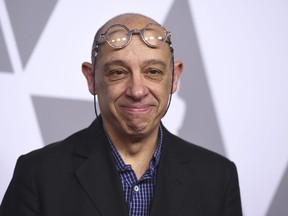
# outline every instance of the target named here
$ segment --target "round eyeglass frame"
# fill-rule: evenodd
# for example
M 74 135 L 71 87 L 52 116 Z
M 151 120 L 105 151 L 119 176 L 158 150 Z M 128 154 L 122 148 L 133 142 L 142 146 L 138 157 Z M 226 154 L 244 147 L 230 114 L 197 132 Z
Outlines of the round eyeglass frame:
M 104 38 L 109 45 L 113 48 L 117 49 L 121 49 L 125 47 L 129 44 L 132 39 L 133 34 L 140 34 L 142 41 L 148 46 L 152 48 L 160 47 L 165 42 L 166 42 L 170 45 L 170 49 L 173 54 L 173 50 L 171 40 L 171 32 L 166 30 L 164 27 L 156 23 L 149 23 L 142 29 L 134 29 L 130 30 L 129 28 L 122 24 L 115 24 L 111 26 L 103 33 L 101 33 L 97 41 L 96 41 L 94 49 L 95 49 L 96 53 L 98 52 L 101 39 Z M 123 30 L 127 31 L 127 36 L 128 40 L 127 40 L 122 44 L 118 46 L 112 43 L 109 39 L 109 33 L 111 29 L 116 28 L 114 27 L 119 27 L 125 29 Z M 146 30 L 150 28 L 154 26 L 163 30 L 163 32 L 165 36 L 163 39 L 159 40 L 161 42 L 157 44 L 152 44 L 148 42 L 144 35 Z

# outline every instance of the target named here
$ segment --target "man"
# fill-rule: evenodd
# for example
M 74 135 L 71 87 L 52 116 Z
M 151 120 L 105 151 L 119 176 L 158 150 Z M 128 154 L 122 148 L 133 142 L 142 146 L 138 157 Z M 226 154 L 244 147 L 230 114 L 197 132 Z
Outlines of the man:
M 92 52 L 92 63 L 83 62 L 82 69 L 88 83 L 89 91 L 98 97 L 101 114 L 96 119 L 88 128 L 74 134 L 66 139 L 20 157 L 17 162 L 13 178 L 5 195 L 1 207 L 1 216 L 38 216 L 42 215 L 63 216 L 96 215 L 119 216 L 125 215 L 136 216 L 173 216 L 199 215 L 224 216 L 235 216 L 242 215 L 237 173 L 234 163 L 223 157 L 183 140 L 172 134 L 160 123 L 168 108 L 171 97 L 176 90 L 182 70 L 182 62 L 173 60 L 173 50 L 169 32 L 152 19 L 139 14 L 123 14 L 111 19 L 98 30 L 94 40 Z

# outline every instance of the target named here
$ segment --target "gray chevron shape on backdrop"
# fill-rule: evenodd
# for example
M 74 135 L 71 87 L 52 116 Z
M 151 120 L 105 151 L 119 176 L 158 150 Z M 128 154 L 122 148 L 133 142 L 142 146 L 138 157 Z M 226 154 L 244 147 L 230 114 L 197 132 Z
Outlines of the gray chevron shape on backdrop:
M 31 97 L 34 107 L 41 133 L 44 145 L 57 141 L 61 140 L 65 138 L 75 132 L 89 126 L 95 117 L 92 99 L 91 101 L 50 97 L 46 97 L 34 95 Z
M 1 22 L 0 24 L 0 72 L 13 72 L 10 59 L 8 53 L 8 52 L 4 38 L 3 29 L 2 31 Z
M 273 200 L 267 213 L 266 216 L 287 216 L 288 212 L 288 203 L 287 205 L 288 199 L 288 163 L 284 174 L 276 192 L 274 196 Z M 267 172 L 267 176 L 269 176 L 269 175 Z
M 26 0 L 22 1 L 16 0 L 5 0 L 6 5 L 14 34 L 19 53 L 22 62 L 22 66 L 24 69 L 26 65 L 37 43 L 37 42 L 49 19 L 58 0 L 43 0 L 39 1 L 31 0 Z
M 206 73 L 196 35 L 193 19 L 188 1 L 186 0 L 179 1 L 175 0 L 173 5 L 167 17 L 164 25 L 172 32 L 172 39 L 175 49 L 175 59 L 181 59 L 184 63 L 184 70 L 180 80 L 181 83 L 179 91 L 179 96 L 186 102 L 186 111 L 184 121 L 180 130 L 179 131 L 179 135 L 183 138 L 189 141 L 224 155 L 226 154 L 213 102 L 210 91 L 209 85 L 207 81 Z

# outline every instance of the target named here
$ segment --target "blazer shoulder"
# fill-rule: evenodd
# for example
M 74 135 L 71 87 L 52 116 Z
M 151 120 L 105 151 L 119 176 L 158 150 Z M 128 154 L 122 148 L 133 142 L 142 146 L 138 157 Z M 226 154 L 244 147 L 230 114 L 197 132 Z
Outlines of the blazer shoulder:
M 220 166 L 221 168 L 225 167 L 229 167 L 230 168 L 235 166 L 234 162 L 233 162 L 225 156 L 222 155 L 211 150 L 205 148 L 201 146 L 187 141 L 178 136 L 171 133 L 166 129 L 165 128 L 164 136 L 169 149 L 175 153 L 180 159 L 183 163 L 186 161 L 190 161 L 196 164 L 198 164 L 202 166 L 206 166 L 211 167 Z
M 17 164 L 23 164 L 23 166 L 27 166 L 31 169 L 39 169 L 39 168 L 43 169 L 48 166 L 67 161 L 66 164 L 72 158 L 75 153 L 75 149 L 78 144 L 85 144 L 89 133 L 89 127 L 76 132 L 64 139 L 47 145 L 43 147 L 39 148 L 27 153 L 20 156 L 17 161 Z
M 30 156 L 31 158 L 36 157 L 40 157 L 40 158 L 46 155 L 52 154 L 56 154 L 62 152 L 62 153 L 66 151 L 67 152 L 73 151 L 73 148 L 74 150 L 76 144 L 85 137 L 86 132 L 87 134 L 87 129 L 83 129 L 73 134 L 62 140 L 58 141 L 48 144 L 45 146 L 34 150 L 22 156 L 29 158 Z

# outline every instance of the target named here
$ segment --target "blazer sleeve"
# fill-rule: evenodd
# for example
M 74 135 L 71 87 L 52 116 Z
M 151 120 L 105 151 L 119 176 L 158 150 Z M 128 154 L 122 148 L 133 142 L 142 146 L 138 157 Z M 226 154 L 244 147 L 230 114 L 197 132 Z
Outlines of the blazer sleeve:
M 242 213 L 241 199 L 239 185 L 237 170 L 237 169 L 234 163 L 232 163 L 232 170 L 231 174 L 226 191 L 225 201 L 224 205 L 223 216 L 232 216 L 230 215 L 236 216 L 240 216 L 244 215 Z
M 5 194 L 0 207 L 0 215 L 3 216 L 19 215 L 24 216 L 36 216 L 40 215 L 39 208 L 39 202 L 38 200 L 36 186 L 32 176 L 31 171 L 28 166 L 24 156 L 21 156 L 17 161 L 12 179 Z

